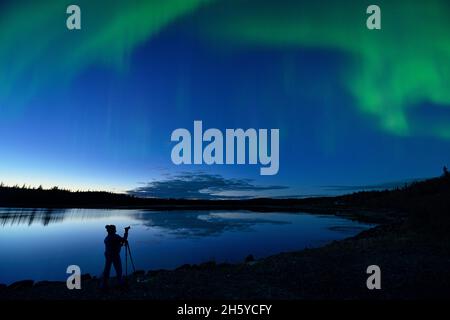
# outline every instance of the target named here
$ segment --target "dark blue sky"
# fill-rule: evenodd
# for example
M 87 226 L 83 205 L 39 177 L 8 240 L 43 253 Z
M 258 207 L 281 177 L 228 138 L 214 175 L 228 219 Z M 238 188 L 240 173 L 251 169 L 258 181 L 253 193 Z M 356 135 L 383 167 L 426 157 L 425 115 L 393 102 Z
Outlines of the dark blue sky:
M 74 189 L 101 189 L 121 192 L 144 186 L 153 181 L 148 190 L 159 196 L 185 196 L 182 191 L 191 188 L 194 194 L 209 185 L 215 193 L 226 195 L 259 195 L 274 196 L 330 193 L 323 186 L 361 186 L 437 175 L 450 158 L 450 139 L 423 131 L 412 134 L 397 134 L 382 127 L 371 114 L 358 107 L 358 101 L 343 81 L 342 72 L 355 66 L 351 56 L 341 50 L 319 46 L 241 46 L 219 41 L 204 41 L 189 16 L 174 22 L 128 51 L 119 67 L 97 62 L 91 63 L 59 81 L 64 72 L 44 74 L 33 73 L 33 64 L 28 75 L 15 80 L 12 91 L 0 99 L 0 134 L 1 140 L 0 179 L 8 184 L 57 185 Z M 204 128 L 280 128 L 280 170 L 276 176 L 259 176 L 259 165 L 175 166 L 171 161 L 171 132 L 179 127 L 193 130 L 193 120 L 202 120 Z M 439 121 L 446 127 L 450 118 L 449 109 L 426 100 L 413 103 L 418 106 L 408 114 L 410 121 Z M 47 83 L 35 90 L 27 89 L 31 81 Z M 55 68 L 49 60 L 41 62 L 49 64 L 48 71 Z

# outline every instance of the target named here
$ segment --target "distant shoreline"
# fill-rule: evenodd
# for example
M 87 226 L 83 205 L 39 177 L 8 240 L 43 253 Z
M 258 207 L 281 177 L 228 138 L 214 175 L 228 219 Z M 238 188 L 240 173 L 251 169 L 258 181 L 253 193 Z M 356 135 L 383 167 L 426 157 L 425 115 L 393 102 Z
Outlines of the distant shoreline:
M 162 210 L 167 211 L 184 210 L 245 210 L 257 212 L 289 212 L 293 213 L 302 212 L 317 214 L 326 214 L 342 216 L 363 222 L 376 223 L 386 222 L 397 218 L 399 214 L 398 210 L 368 205 L 358 200 L 359 195 L 368 195 L 375 196 L 389 191 L 376 191 L 356 193 L 342 196 L 300 198 L 285 198 L 281 199 L 267 198 L 220 200 L 180 199 L 142 198 L 130 195 L 105 192 L 93 192 L 89 191 L 77 192 L 62 190 L 56 188 L 47 190 L 39 188 L 35 189 L 0 186 L 0 208 L 31 208 L 66 209 L 113 209 Z
M 411 216 L 421 215 L 430 210 L 441 212 L 446 205 L 445 199 L 450 183 L 450 175 L 446 172 L 443 176 L 414 182 L 401 188 L 390 189 L 375 191 L 362 191 L 338 196 L 282 199 L 276 198 L 265 198 L 218 200 L 143 198 L 132 195 L 112 193 L 101 191 L 75 191 L 63 190 L 56 187 L 51 189 L 18 187 L 13 187 L 0 185 L 0 208 L 33 208 L 66 209 L 74 208 L 87 209 L 117 209 L 156 210 L 172 211 L 179 210 L 245 210 L 257 212 L 300 212 L 335 215 L 367 223 L 386 223 L 398 221 Z
M 333 207 L 308 205 L 288 206 L 269 206 L 245 205 L 241 206 L 237 205 L 209 204 L 202 205 L 196 204 L 188 205 L 164 205 L 142 206 L 111 206 L 107 207 L 87 206 L 80 206 L 76 207 L 72 206 L 50 206 L 38 207 L 16 206 L 6 206 L 0 205 L 0 209 L 47 209 L 52 210 L 87 209 L 110 210 L 136 210 L 159 211 L 247 211 L 263 213 L 278 212 L 297 214 L 302 213 L 330 215 L 347 218 L 351 220 L 367 223 L 384 223 L 396 220 L 400 214 L 392 210 L 377 210 L 355 207 L 347 207 L 337 206 Z

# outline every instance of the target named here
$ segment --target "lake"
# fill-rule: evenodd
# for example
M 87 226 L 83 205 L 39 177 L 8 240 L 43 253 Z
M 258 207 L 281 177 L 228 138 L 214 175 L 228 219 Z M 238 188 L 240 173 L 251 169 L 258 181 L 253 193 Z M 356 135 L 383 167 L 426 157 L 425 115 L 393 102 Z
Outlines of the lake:
M 282 252 L 320 246 L 330 242 L 352 236 L 372 226 L 330 215 L 317 215 L 302 213 L 260 213 L 244 211 L 159 211 L 104 209 L 32 209 L 0 208 L 0 283 L 9 283 L 23 279 L 46 280 L 64 280 L 67 276 L 65 272 L 68 265 L 77 264 L 82 272 L 97 276 L 101 275 L 104 261 L 104 250 L 105 224 L 115 224 L 121 236 L 125 227 L 131 225 L 129 241 L 132 254 L 137 269 L 150 270 L 165 268 L 171 269 L 187 263 L 199 263 L 213 260 L 217 262 L 241 262 L 251 253 L 256 259 Z M 121 256 L 124 260 L 124 249 Z

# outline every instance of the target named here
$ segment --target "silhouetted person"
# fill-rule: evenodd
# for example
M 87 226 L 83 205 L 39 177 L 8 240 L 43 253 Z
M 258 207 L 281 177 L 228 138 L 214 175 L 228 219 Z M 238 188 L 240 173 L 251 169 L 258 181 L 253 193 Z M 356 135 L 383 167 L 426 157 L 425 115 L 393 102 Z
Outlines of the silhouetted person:
M 105 227 L 108 233 L 104 241 L 105 245 L 105 265 L 103 275 L 103 279 L 102 288 L 106 289 L 108 285 L 108 280 L 110 275 L 111 265 L 113 265 L 116 272 L 118 282 L 121 286 L 123 284 L 122 273 L 122 266 L 120 254 L 121 248 L 127 242 L 128 234 L 129 227 L 125 228 L 125 232 L 123 237 L 116 234 L 116 229 L 115 225 L 106 225 Z
M 443 169 L 444 177 L 450 177 L 450 174 L 446 165 L 445 167 L 444 165 Z

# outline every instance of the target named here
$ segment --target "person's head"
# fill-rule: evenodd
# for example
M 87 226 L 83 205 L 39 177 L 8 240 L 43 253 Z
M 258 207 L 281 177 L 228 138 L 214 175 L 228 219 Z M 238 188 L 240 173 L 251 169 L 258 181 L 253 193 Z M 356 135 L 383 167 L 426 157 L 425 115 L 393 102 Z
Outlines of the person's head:
M 107 234 L 115 234 L 116 232 L 116 226 L 114 225 L 106 225 L 105 227 L 107 232 L 109 233 Z

